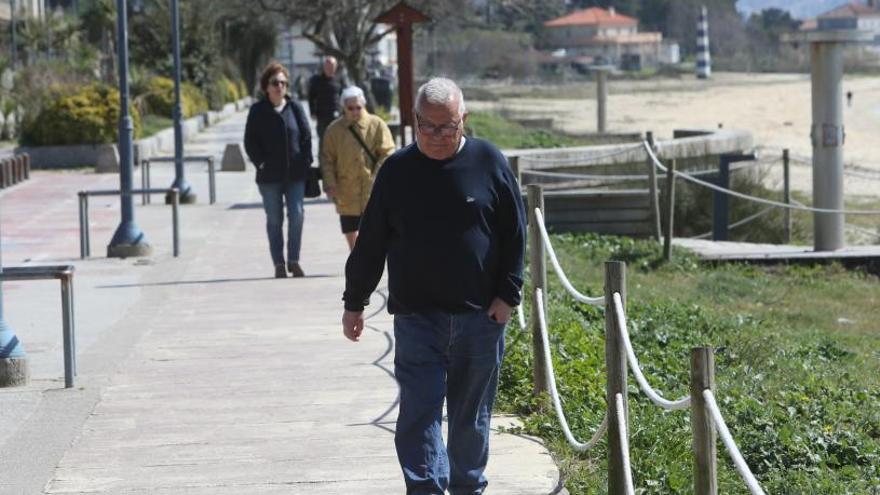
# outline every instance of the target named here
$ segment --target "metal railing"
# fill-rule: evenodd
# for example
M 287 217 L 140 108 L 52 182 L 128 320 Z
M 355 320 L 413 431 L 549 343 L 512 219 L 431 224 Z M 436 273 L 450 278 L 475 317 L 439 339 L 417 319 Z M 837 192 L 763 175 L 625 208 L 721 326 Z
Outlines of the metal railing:
M 0 272 L 0 281 L 21 281 L 59 279 L 61 288 L 62 315 L 64 372 L 65 388 L 72 388 L 74 384 L 74 377 L 76 373 L 76 352 L 74 306 L 74 288 L 73 284 L 74 266 L 67 265 L 59 266 L 5 267 Z
M 216 183 L 215 160 L 214 156 L 204 155 L 183 156 L 184 163 L 189 162 L 207 162 L 208 166 L 209 204 L 216 204 Z M 142 160 L 141 173 L 141 183 L 142 189 L 151 189 L 151 162 L 174 163 L 175 158 L 164 156 L 162 157 L 152 157 Z M 150 198 L 149 194 L 142 194 L 142 204 L 150 204 Z
M 134 189 L 127 192 L 123 192 L 119 190 L 102 190 L 78 191 L 79 201 L 80 256 L 82 260 L 90 256 L 89 207 L 88 196 L 108 196 L 166 194 L 170 195 L 172 200 L 172 225 L 173 257 L 179 256 L 179 205 L 180 195 L 178 189 L 174 188 L 164 189 L 155 188 L 157 189 Z

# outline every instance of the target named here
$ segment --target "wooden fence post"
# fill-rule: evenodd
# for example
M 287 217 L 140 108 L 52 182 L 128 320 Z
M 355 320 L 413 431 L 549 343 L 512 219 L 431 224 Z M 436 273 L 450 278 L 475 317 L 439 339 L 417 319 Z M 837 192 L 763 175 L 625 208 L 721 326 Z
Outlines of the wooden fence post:
M 717 495 L 717 474 L 716 435 L 715 426 L 707 410 L 702 393 L 706 388 L 714 391 L 714 356 L 712 347 L 696 347 L 691 349 L 691 381 L 690 385 L 691 401 L 691 425 L 693 433 L 694 471 L 694 495 Z
M 659 196 L 657 184 L 657 177 L 656 166 L 649 155 L 647 161 L 650 202 L 650 206 L 652 218 L 652 233 L 655 239 L 659 242 L 661 239 Z M 654 150 L 654 143 L 653 132 L 649 131 L 646 134 L 646 139 L 650 147 Z
M 671 259 L 674 218 L 675 194 L 675 175 L 676 161 L 671 159 L 668 163 L 666 182 L 666 222 L 663 243 L 663 256 L 665 261 L 669 262 Z
M 617 320 L 613 307 L 613 293 L 619 292 L 625 310 L 626 292 L 625 276 L 626 268 L 625 262 L 607 261 L 605 265 L 605 329 L 607 380 L 606 388 L 608 451 L 608 494 L 625 493 L 626 479 L 629 475 L 624 470 L 622 452 L 623 446 L 621 442 L 616 410 L 616 394 L 622 394 L 624 407 L 624 421 L 628 428 L 627 373 L 627 365 L 625 348 L 619 334 Z
M 530 325 L 532 336 L 533 364 L 533 392 L 535 396 L 548 391 L 547 378 L 545 374 L 545 364 L 543 348 L 543 344 L 537 310 L 536 289 L 540 288 L 546 295 L 546 261 L 544 247 L 534 211 L 537 207 L 546 218 L 544 207 L 543 193 L 541 185 L 528 185 L 527 189 L 528 197 L 528 231 L 530 275 L 532 287 L 530 296 L 532 307 L 530 318 Z M 546 308 L 546 296 L 543 296 L 544 307 Z
M 791 205 L 790 176 L 790 166 L 789 149 L 783 149 L 783 170 L 784 174 L 783 193 L 783 201 L 787 204 Z M 785 208 L 783 212 L 783 218 L 784 222 L 783 229 L 783 243 L 788 245 L 791 241 L 791 232 L 792 226 L 791 209 Z

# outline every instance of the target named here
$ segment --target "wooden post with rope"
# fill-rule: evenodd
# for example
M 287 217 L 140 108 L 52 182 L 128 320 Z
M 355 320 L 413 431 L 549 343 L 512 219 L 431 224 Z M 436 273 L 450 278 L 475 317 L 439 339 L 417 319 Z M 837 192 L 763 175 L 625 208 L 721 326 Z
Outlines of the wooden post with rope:
M 625 277 L 626 267 L 625 262 L 613 261 L 606 261 L 605 269 L 605 347 L 607 374 L 606 397 L 608 425 L 607 430 L 608 452 L 608 493 L 613 494 L 625 493 L 626 482 L 628 475 L 624 469 L 622 454 L 623 450 L 617 418 L 616 405 L 616 394 L 621 394 L 623 398 L 624 420 L 628 431 L 627 370 L 626 351 L 618 330 L 618 323 L 614 309 L 613 294 L 619 292 L 625 313 L 626 291 Z
M 536 396 L 548 391 L 548 379 L 545 375 L 545 363 L 540 325 L 538 317 L 536 299 L 537 295 L 536 289 L 540 288 L 546 295 L 546 282 L 547 276 L 545 251 L 535 213 L 536 208 L 540 209 L 546 219 L 546 213 L 544 209 L 543 191 L 541 185 L 527 185 L 528 201 L 528 231 L 530 276 L 532 285 L 530 293 L 532 308 L 529 325 L 532 335 L 533 367 L 533 394 Z M 546 296 L 543 296 L 543 304 L 546 309 Z
M 715 426 L 711 417 L 706 408 L 703 391 L 707 389 L 714 390 L 715 386 L 714 373 L 714 356 L 712 347 L 696 347 L 691 349 L 691 381 L 690 385 L 691 403 L 691 426 L 693 434 L 694 472 L 694 495 L 717 495 L 717 468 L 716 435 Z

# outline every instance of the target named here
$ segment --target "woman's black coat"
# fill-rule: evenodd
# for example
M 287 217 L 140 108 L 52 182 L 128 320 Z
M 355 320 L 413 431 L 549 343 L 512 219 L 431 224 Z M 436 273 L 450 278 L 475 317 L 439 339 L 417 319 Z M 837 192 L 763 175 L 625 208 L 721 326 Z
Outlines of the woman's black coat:
M 270 101 L 266 97 L 251 107 L 246 124 L 244 143 L 248 157 L 257 168 L 256 183 L 285 183 L 305 180 L 313 160 L 311 140 L 311 132 L 309 122 L 301 106 L 295 101 L 287 99 L 287 105 L 280 113 L 276 112 Z

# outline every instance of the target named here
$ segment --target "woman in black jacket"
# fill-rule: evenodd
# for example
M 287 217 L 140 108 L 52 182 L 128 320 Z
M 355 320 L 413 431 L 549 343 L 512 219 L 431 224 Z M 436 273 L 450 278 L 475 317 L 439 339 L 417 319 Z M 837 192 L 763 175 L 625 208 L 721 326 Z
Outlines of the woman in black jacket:
M 313 158 L 309 122 L 301 106 L 287 95 L 289 84 L 289 73 L 280 63 L 272 62 L 264 70 L 260 79 L 261 87 L 266 96 L 251 107 L 247 121 L 244 138 L 247 155 L 256 168 L 256 178 L 266 215 L 266 227 L 276 278 L 285 278 L 288 270 L 294 278 L 304 276 L 299 260 L 303 222 L 303 204 L 306 180 Z M 287 207 L 288 225 L 287 262 L 285 267 L 283 226 L 285 202 Z

